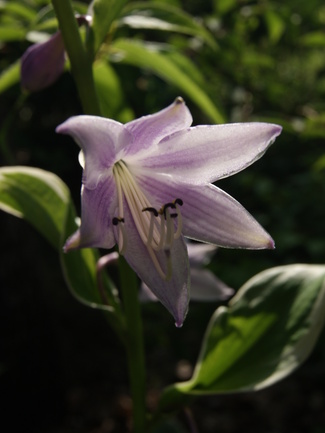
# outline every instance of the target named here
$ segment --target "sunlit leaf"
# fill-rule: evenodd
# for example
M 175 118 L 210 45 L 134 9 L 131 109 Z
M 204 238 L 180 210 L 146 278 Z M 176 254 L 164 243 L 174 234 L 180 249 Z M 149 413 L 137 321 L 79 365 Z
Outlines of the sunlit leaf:
M 322 31 L 315 31 L 307 34 L 303 35 L 300 39 L 301 44 L 308 47 L 324 47 L 325 45 L 325 33 Z
M 264 14 L 264 17 L 267 25 L 270 41 L 273 43 L 277 43 L 281 37 L 285 30 L 286 24 L 279 14 L 275 12 L 272 10 L 266 10 Z
M 118 112 L 122 105 L 123 94 L 120 81 L 116 73 L 107 61 L 103 60 L 95 62 L 93 70 L 96 89 L 101 109 L 102 116 L 110 118 L 115 118 Z
M 0 11 L 4 13 L 10 14 L 18 18 L 23 19 L 30 22 L 31 21 L 35 19 L 37 12 L 31 7 L 21 2 L 9 0 L 11 1 L 1 2 L 0 3 Z
M 112 24 L 119 16 L 122 9 L 127 2 L 127 0 L 93 0 L 89 8 L 89 12 L 93 17 L 93 22 L 90 28 L 88 36 L 88 47 L 91 53 L 95 54 L 104 40 L 106 36 L 109 32 Z
M 111 48 L 112 60 L 118 61 L 122 62 L 149 70 L 167 82 L 177 87 L 181 93 L 187 95 L 195 103 L 210 117 L 213 122 L 220 123 L 224 123 L 224 118 L 218 109 L 201 86 L 198 85 L 187 73 L 183 71 L 169 58 L 157 49 L 159 46 L 151 44 L 146 44 L 139 41 L 133 41 L 125 39 L 119 39 L 112 44 Z
M 183 395 L 199 395 L 258 390 L 271 385 L 287 376 L 303 363 L 311 352 L 323 327 L 325 319 L 324 311 L 325 305 L 325 266 L 298 264 L 269 269 L 255 276 L 242 287 L 230 303 L 229 308 L 221 307 L 214 314 L 207 329 L 201 351 L 192 379 L 169 388 L 162 400 L 164 405 L 181 400 Z
M 66 209 L 69 201 L 69 193 L 67 187 L 53 174 L 42 170 L 26 167 L 2 167 L 0 170 L 0 208 L 5 211 L 14 215 L 25 219 L 35 227 L 49 242 L 54 248 L 58 248 L 61 241 L 61 235 L 66 213 Z
M 118 21 L 122 24 L 127 25 L 133 28 L 144 29 L 153 29 L 183 33 L 201 38 L 215 50 L 217 47 L 217 43 L 209 31 L 196 21 L 194 17 L 188 14 L 181 9 L 175 7 L 167 3 L 159 2 L 133 2 L 135 3 L 130 3 L 124 8 L 122 18 Z
M 26 31 L 23 27 L 19 27 L 16 23 L 16 25 L 12 24 L 11 26 L 5 25 L 0 26 L 0 41 L 5 42 L 15 41 L 22 40 L 25 38 Z
M 97 287 L 96 276 L 96 264 L 99 257 L 96 250 L 86 249 L 74 251 L 68 254 L 63 253 L 62 246 L 66 239 L 70 235 L 77 229 L 76 216 L 68 188 L 56 175 L 40 169 L 28 167 L 1 167 L 0 172 L 0 209 L 17 217 L 23 218 L 27 221 L 59 252 L 63 271 L 67 283 L 73 295 L 80 301 L 89 306 L 110 310 L 111 307 L 104 304 Z M 105 277 L 105 288 L 107 297 L 111 300 L 111 304 L 115 305 L 112 282 Z
M 18 83 L 20 79 L 20 60 L 19 60 L 11 65 L 1 73 L 0 78 L 0 94 L 5 91 L 12 86 Z

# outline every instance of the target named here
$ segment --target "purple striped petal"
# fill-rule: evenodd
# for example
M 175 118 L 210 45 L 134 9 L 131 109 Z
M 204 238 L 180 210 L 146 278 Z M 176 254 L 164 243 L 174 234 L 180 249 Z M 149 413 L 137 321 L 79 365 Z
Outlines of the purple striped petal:
M 211 183 L 239 172 L 260 158 L 280 133 L 282 128 L 277 125 L 262 123 L 246 123 L 244 124 L 231 124 L 207 126 L 200 126 L 176 133 L 160 142 L 158 146 L 151 148 L 149 154 L 139 156 L 138 164 L 154 173 L 161 173 L 171 175 L 182 180 L 186 178 L 189 183 L 198 184 Z
M 252 216 L 248 213 L 244 207 L 228 194 L 213 185 L 198 186 L 177 182 L 166 176 L 158 176 L 157 174 L 156 178 L 147 178 L 143 176 L 139 178 L 142 188 L 146 190 L 149 195 L 154 198 L 155 202 L 154 206 L 158 206 L 162 204 L 167 203 L 179 198 L 184 202 L 181 208 L 183 223 L 183 232 L 184 236 L 203 242 L 214 244 L 222 247 L 255 249 L 274 248 L 274 242 L 270 236 Z
M 132 143 L 132 137 L 121 123 L 112 120 L 94 116 L 83 115 L 73 117 L 57 127 L 56 132 L 72 136 L 84 153 L 85 167 L 83 174 L 83 182 L 88 189 L 94 189 L 102 178 L 110 174 L 118 152 L 119 152 Z
M 81 228 L 66 242 L 65 250 L 69 250 L 75 248 L 94 247 L 109 249 L 113 247 L 116 243 L 113 231 L 112 219 L 116 214 L 117 202 L 115 183 L 112 178 L 107 181 L 99 183 L 96 189 L 90 190 L 83 185 L 81 197 Z
M 177 132 L 189 127 L 192 123 L 192 117 L 182 98 L 177 98 L 173 104 L 155 114 L 145 116 L 130 122 L 125 125 L 126 129 L 134 136 L 134 144 L 128 149 L 128 153 L 133 155 L 140 151 L 147 149 L 155 145 L 163 138 Z
M 191 300 L 199 301 L 204 302 L 212 301 L 217 302 L 224 301 L 230 298 L 235 292 L 235 291 L 218 278 L 210 271 L 206 269 L 201 269 L 191 268 Z
M 140 238 L 129 211 L 127 207 L 125 209 L 125 228 L 127 243 L 125 254 L 125 258 L 140 278 L 150 289 L 159 300 L 168 310 L 173 316 L 178 327 L 182 325 L 188 309 L 189 297 L 189 266 L 187 250 L 183 237 L 175 240 L 171 249 L 170 254 L 172 265 L 172 275 L 171 279 L 167 281 L 161 278 L 154 265 L 146 247 Z M 157 257 L 162 269 L 166 269 L 166 256 L 164 251 L 158 251 Z

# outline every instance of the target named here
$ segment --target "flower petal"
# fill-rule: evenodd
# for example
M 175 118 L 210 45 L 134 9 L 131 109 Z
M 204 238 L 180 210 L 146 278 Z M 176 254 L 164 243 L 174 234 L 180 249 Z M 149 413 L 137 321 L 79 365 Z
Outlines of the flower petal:
M 236 292 L 218 278 L 210 271 L 206 269 L 191 268 L 190 272 L 191 280 L 191 301 L 211 302 L 217 302 L 224 301 L 231 297 Z M 158 300 L 156 296 L 151 292 L 147 285 L 142 282 L 139 294 L 139 298 L 141 302 L 153 302 Z
M 132 137 L 121 123 L 100 117 L 94 116 L 83 115 L 72 117 L 56 128 L 56 132 L 71 135 L 84 152 L 85 164 L 85 169 L 83 175 L 83 182 L 88 189 L 95 189 L 101 177 L 109 174 L 112 166 L 115 161 L 117 153 L 127 146 L 132 142 Z
M 151 196 L 155 198 L 155 203 L 151 203 L 158 208 L 163 204 L 167 203 L 179 198 L 184 202 L 181 211 L 183 222 L 183 232 L 184 236 L 203 242 L 214 244 L 222 247 L 255 249 L 274 248 L 274 243 L 271 237 L 249 213 L 245 209 L 242 205 L 229 195 L 220 189 L 213 185 L 195 186 L 173 181 L 170 177 L 157 175 L 155 178 L 147 178 L 143 175 L 137 179 L 142 188 Z
M 116 213 L 117 206 L 116 187 L 112 178 L 108 181 L 102 182 L 98 184 L 96 189 L 90 190 L 83 186 L 81 196 L 81 225 L 79 230 L 69 238 L 65 246 L 65 251 L 71 250 L 75 248 L 94 247 L 109 249 L 115 245 L 115 239 L 113 231 L 112 219 Z
M 154 174 L 158 172 L 175 176 L 183 180 L 185 175 L 191 183 L 197 184 L 212 183 L 219 179 L 227 177 L 242 170 L 261 157 L 279 134 L 282 128 L 278 125 L 263 123 L 245 123 L 243 124 L 231 124 L 207 126 L 198 126 L 174 134 L 164 139 L 146 155 L 142 156 L 138 162 L 143 168 L 150 169 Z
M 188 250 L 189 260 L 191 268 L 193 267 L 201 267 L 210 263 L 212 256 L 217 252 L 217 247 L 213 245 L 202 243 L 196 243 L 187 241 L 186 243 Z
M 188 309 L 189 295 L 189 266 L 186 246 L 183 237 L 181 237 L 175 241 L 170 251 L 170 257 L 172 264 L 172 275 L 171 279 L 167 281 L 162 279 L 154 265 L 146 247 L 140 238 L 130 213 L 127 207 L 125 207 L 125 230 L 127 242 L 125 253 L 125 258 L 138 275 L 141 280 L 145 283 L 160 301 L 170 312 L 173 316 L 178 327 L 182 325 Z M 157 252 L 157 258 L 163 269 L 165 268 L 166 260 L 166 255 L 164 251 Z
M 233 295 L 235 291 L 218 278 L 210 271 L 206 269 L 199 269 L 191 268 L 191 300 L 200 301 L 215 301 L 217 302 L 226 300 Z
M 132 121 L 125 125 L 126 129 L 134 136 L 134 143 L 128 150 L 128 154 L 132 155 L 138 152 L 156 144 L 163 138 L 177 131 L 180 131 L 189 127 L 192 123 L 192 117 L 182 98 L 178 98 L 170 106 L 152 115 L 148 115 Z

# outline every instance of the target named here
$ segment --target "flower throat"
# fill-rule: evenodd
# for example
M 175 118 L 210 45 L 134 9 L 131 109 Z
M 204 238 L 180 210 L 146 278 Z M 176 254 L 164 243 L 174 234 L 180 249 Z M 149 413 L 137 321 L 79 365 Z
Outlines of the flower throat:
M 165 204 L 158 210 L 152 206 L 148 199 L 123 160 L 120 160 L 114 164 L 113 173 L 116 184 L 118 200 L 118 216 L 114 217 L 112 221 L 113 225 L 118 227 L 118 242 L 120 255 L 124 253 L 127 245 L 127 238 L 124 223 L 125 223 L 124 214 L 123 198 L 125 198 L 139 235 L 142 241 L 147 248 L 153 263 L 160 276 L 166 280 L 171 279 L 172 271 L 170 252 L 174 240 L 180 238 L 182 231 L 182 218 L 180 208 L 183 204 L 182 200 L 177 198 L 171 202 Z M 157 252 L 164 251 L 166 258 L 166 270 L 163 270 L 158 260 Z

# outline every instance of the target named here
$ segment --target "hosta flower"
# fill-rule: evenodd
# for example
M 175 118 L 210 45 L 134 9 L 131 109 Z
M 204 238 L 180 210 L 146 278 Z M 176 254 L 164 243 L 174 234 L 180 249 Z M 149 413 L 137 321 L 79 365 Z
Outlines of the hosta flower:
M 124 125 L 113 120 L 90 116 L 77 116 L 69 119 L 57 128 L 57 132 L 71 135 L 83 150 L 85 161 L 83 176 L 81 226 L 66 242 L 65 252 L 75 248 L 90 247 L 112 248 L 115 244 L 141 279 L 174 316 L 177 326 L 181 326 L 187 312 L 190 288 L 188 255 L 183 236 L 224 247 L 261 249 L 274 247 L 273 240 L 249 213 L 233 198 L 212 184 L 219 179 L 232 175 L 245 168 L 263 155 L 267 148 L 281 132 L 281 127 L 271 124 L 259 123 L 234 124 L 191 127 L 192 117 L 183 100 L 179 97 L 173 104 L 158 113 L 140 118 Z
M 204 268 L 204 266 L 211 262 L 211 258 L 215 253 L 218 248 L 210 244 L 187 242 L 188 253 L 190 268 L 190 280 L 191 284 L 190 295 L 191 300 L 196 301 L 213 301 L 218 302 L 226 300 L 234 294 L 234 290 L 228 286 L 218 278 L 209 270 Z M 140 299 L 143 301 L 156 301 L 157 299 L 155 295 L 150 290 L 146 284 L 142 283 L 140 294 Z
M 63 38 L 61 32 L 58 31 L 45 42 L 32 45 L 28 48 L 22 57 L 21 62 L 21 82 L 23 89 L 32 92 L 37 92 L 49 86 L 55 82 L 63 72 L 65 60 L 65 52 Z

